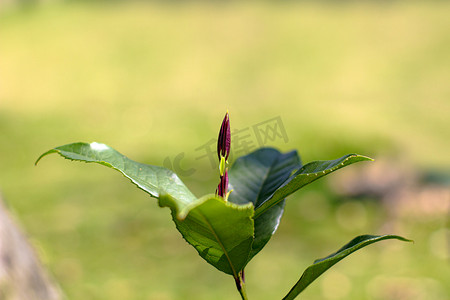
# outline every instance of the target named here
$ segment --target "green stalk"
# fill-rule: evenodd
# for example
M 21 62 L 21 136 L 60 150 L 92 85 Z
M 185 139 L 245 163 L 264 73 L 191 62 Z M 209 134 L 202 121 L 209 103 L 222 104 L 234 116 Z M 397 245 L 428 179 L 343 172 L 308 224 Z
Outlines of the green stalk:
M 239 274 L 237 278 L 235 278 L 236 286 L 241 296 L 242 300 L 248 300 L 248 298 L 246 292 L 245 283 L 243 277 L 243 273 L 244 275 L 243 269 Z

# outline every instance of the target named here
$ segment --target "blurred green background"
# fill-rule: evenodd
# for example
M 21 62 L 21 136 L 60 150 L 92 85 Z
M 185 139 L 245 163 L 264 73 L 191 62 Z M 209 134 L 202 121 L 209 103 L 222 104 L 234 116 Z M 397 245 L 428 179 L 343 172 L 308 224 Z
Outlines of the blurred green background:
M 12 1 L 0 1 L 0 192 L 68 299 L 239 299 L 232 278 L 207 265 L 176 231 L 167 209 L 159 209 L 154 201 L 119 174 L 101 166 L 69 162 L 55 156 L 46 158 L 36 167 L 32 164 L 41 153 L 53 147 L 77 141 L 106 143 L 135 160 L 156 165 L 170 165 L 178 154 L 185 153 L 179 168 L 196 170 L 182 179 L 198 196 L 215 191 L 218 174 L 198 149 L 217 135 L 225 110 L 230 112 L 232 129 L 243 130 L 276 117 L 283 123 L 288 140 L 275 138 L 265 144 L 285 151 L 297 148 L 304 162 L 322 159 L 332 159 L 354 152 L 374 157 L 378 161 L 351 167 L 315 183 L 290 197 L 278 232 L 264 250 L 246 268 L 249 299 L 281 299 L 313 260 L 332 253 L 356 235 L 396 233 L 415 240 L 415 245 L 388 241 L 369 247 L 335 266 L 305 291 L 304 299 L 450 299 L 449 241 L 450 107 L 450 3 L 446 1 L 334 1 L 302 2 L 290 1 L 196 2 L 48 1 L 34 5 L 30 0 L 17 7 Z M 372 191 L 351 192 L 371 168 Z M 381 180 L 384 184 L 382 194 L 376 186 Z M 247 139 L 257 145 L 253 136 Z

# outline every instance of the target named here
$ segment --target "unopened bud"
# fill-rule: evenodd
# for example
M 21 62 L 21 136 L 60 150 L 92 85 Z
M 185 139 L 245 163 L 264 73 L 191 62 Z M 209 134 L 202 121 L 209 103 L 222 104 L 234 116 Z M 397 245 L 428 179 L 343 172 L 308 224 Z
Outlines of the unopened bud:
M 228 158 L 230 151 L 231 136 L 230 131 L 230 126 L 228 110 L 223 120 L 219 133 L 217 148 L 217 151 L 219 160 L 221 160 L 221 157 L 224 157 L 226 162 Z M 223 173 L 221 170 L 221 174 Z

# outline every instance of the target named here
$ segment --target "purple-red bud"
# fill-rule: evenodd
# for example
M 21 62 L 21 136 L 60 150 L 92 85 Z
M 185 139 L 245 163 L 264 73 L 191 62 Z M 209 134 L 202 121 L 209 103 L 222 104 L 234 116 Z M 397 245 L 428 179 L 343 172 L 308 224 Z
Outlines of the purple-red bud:
M 230 130 L 229 114 L 227 112 L 223 120 L 219 133 L 217 148 L 217 150 L 219 161 L 221 158 L 221 156 L 226 158 L 224 159 L 227 160 L 230 152 L 231 135 Z
M 227 194 L 228 184 L 228 174 L 227 170 L 225 170 L 224 175 L 220 177 L 220 182 L 216 190 L 216 194 L 224 198 Z

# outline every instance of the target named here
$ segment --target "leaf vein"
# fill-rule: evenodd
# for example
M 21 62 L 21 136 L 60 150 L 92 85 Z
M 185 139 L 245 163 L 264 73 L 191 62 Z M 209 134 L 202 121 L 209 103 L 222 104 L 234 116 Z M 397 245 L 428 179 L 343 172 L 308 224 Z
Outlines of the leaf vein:
M 237 273 L 234 267 L 228 254 L 228 252 L 225 248 L 222 242 L 212 226 L 210 222 L 203 213 L 199 211 L 199 215 L 203 218 L 204 222 L 208 225 L 209 229 L 215 238 L 222 250 L 225 255 L 232 270 L 234 278 L 237 278 Z

